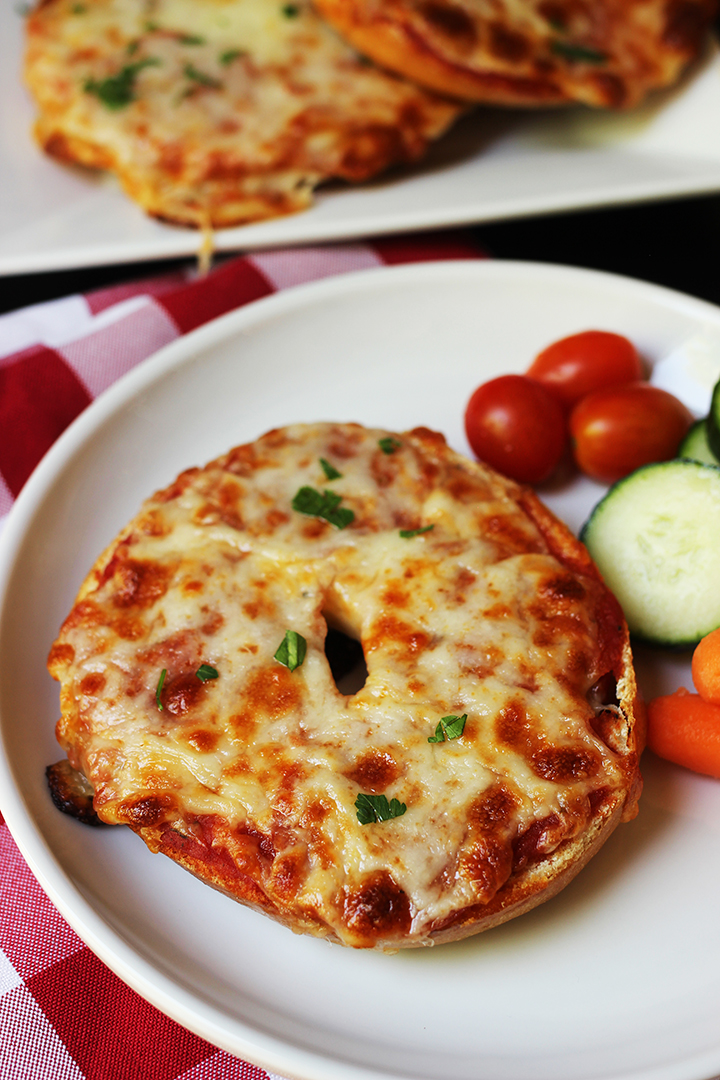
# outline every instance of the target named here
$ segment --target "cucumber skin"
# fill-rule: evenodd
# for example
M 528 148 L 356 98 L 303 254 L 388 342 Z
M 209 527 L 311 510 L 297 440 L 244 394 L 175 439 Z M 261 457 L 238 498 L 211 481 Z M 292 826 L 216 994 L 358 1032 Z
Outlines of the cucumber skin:
M 669 461 L 645 465 L 613 484 L 593 509 L 589 517 L 580 530 L 579 537 L 596 564 L 601 561 L 593 552 L 594 545 L 590 536 L 594 525 L 607 508 L 607 504 L 613 497 L 615 492 L 647 473 L 669 469 L 686 468 L 704 473 L 717 475 L 718 483 L 718 492 L 720 496 L 720 465 L 699 462 L 694 459 L 675 458 Z M 634 642 L 675 652 L 693 649 L 705 635 L 720 626 L 720 602 L 716 613 L 706 627 L 691 634 L 675 637 L 660 636 L 633 626 L 628 618 L 631 637 Z M 622 599 L 615 593 L 617 601 L 622 604 Z
M 695 461 L 705 464 L 720 466 L 720 461 L 711 450 L 708 437 L 708 419 L 700 419 L 693 424 L 679 446 L 676 458 Z
M 712 393 L 710 409 L 707 419 L 707 430 L 708 444 L 712 452 L 716 457 L 720 458 L 720 380 L 715 385 Z

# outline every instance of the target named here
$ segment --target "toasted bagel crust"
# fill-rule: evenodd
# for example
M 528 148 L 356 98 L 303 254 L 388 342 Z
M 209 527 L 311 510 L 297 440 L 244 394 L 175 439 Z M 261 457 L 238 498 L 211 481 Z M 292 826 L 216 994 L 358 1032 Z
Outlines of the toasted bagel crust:
M 652 90 L 674 84 L 689 61 L 699 53 L 717 10 L 716 0 L 314 0 L 316 8 L 356 48 L 382 65 L 436 91 L 467 100 L 514 106 L 538 106 L 578 102 L 597 107 L 631 107 Z
M 58 740 L 94 789 L 93 809 L 103 822 L 128 824 L 155 851 L 163 852 L 214 887 L 292 928 L 360 948 L 394 949 L 456 940 L 519 915 L 562 889 L 622 820 L 634 816 L 640 791 L 641 714 L 625 622 L 583 547 L 531 492 L 452 452 L 441 436 L 422 428 L 399 435 L 348 424 L 315 424 L 278 429 L 200 469 L 191 469 L 151 499 L 95 563 L 51 651 L 48 670 L 62 683 Z M 346 695 L 335 682 L 324 650 L 328 624 L 361 641 L 368 674 L 363 688 Z M 277 652 L 288 630 L 302 636 L 307 652 L 293 668 Z M 366 820 L 359 804 L 383 798 L 396 816 Z M 217 674 L 203 682 L 196 674 L 204 663 Z M 307 504 L 309 488 L 322 503 Z
M 395 163 L 411 162 L 422 156 L 430 142 L 444 132 L 460 112 L 460 107 L 365 62 L 312 11 L 307 0 L 140 0 L 43 0 L 28 17 L 25 78 L 40 110 L 34 133 L 45 151 L 58 159 L 115 172 L 126 191 L 151 215 L 188 226 L 228 226 L 302 210 L 311 203 L 314 188 L 329 177 L 362 182 Z

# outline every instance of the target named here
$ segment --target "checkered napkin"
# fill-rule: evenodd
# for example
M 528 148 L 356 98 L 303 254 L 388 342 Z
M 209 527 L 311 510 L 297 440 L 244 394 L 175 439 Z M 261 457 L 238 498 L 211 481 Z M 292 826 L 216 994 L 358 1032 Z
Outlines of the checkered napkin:
M 333 246 L 271 251 L 232 259 L 203 277 L 181 272 L 36 305 L 0 317 L 0 525 L 30 473 L 61 432 L 99 394 L 138 363 L 179 336 L 232 309 L 284 288 L 340 273 L 391 264 L 453 258 L 476 258 L 482 255 L 471 234 L 458 232 Z M 270 1073 L 217 1049 L 164 1016 L 127 987 L 87 949 L 39 888 L 0 816 L 0 1080 L 268 1080 Z

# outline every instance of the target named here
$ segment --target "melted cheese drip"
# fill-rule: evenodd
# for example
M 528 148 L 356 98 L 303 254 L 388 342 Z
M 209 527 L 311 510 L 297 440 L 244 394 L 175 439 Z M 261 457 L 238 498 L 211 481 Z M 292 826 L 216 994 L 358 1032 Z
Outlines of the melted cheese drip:
M 209 815 L 221 820 L 228 847 L 239 829 L 273 839 L 276 870 L 256 873 L 273 904 L 320 923 L 347 944 L 366 944 L 337 901 L 374 875 L 388 873 L 410 901 L 411 935 L 419 935 L 466 905 L 488 902 L 505 879 L 489 876 L 474 822 L 490 793 L 502 790 L 513 803 L 498 835 L 507 853 L 514 838 L 553 815 L 562 823 L 555 844 L 581 830 L 589 821 L 588 797 L 593 791 L 622 788 L 623 776 L 615 755 L 592 733 L 586 692 L 599 677 L 594 604 L 586 602 L 597 582 L 578 583 L 549 551 L 537 528 L 499 485 L 445 449 L 437 453 L 419 437 L 403 436 L 397 453 L 385 456 L 377 444 L 386 432 L 319 425 L 287 429 L 184 479 L 150 501 L 87 582 L 55 648 L 64 704 L 58 736 L 95 786 L 97 810 L 106 821 L 133 821 L 133 807 L 151 796 L 169 798 L 168 822 L 184 835 Z M 328 622 L 362 641 L 369 675 L 360 692 L 344 697 L 334 682 L 323 648 Z M 335 491 L 356 516 L 345 530 L 291 510 L 293 497 L 302 485 Z M 382 792 L 407 804 L 403 817 L 363 827 L 357 819 L 355 802 L 359 792 Z M 307 658 L 292 674 L 273 658 L 288 628 L 307 639 Z M 442 717 L 468 714 L 463 737 L 439 743 L 427 742 Z M 548 750 L 589 766 L 558 778 L 538 765 Z M 288 852 L 300 863 L 291 887 L 276 878 Z M 202 686 L 193 674 L 202 662 L 215 666 L 220 677 Z M 326 481 L 319 458 L 331 460 L 343 477 Z M 167 670 L 163 711 L 155 703 L 160 670 Z M 400 528 L 434 527 L 413 538 L 401 538 Z M 189 685 L 187 709 L 173 687 Z M 65 666 L 57 658 L 68 645 L 73 659 Z

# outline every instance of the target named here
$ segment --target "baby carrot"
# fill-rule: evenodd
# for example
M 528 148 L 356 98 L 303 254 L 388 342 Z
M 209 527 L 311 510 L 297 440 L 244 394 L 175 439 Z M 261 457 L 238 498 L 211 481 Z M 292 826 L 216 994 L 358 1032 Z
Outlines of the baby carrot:
M 716 629 L 705 636 L 695 648 L 692 659 L 692 676 L 695 687 L 702 698 L 709 702 L 720 704 L 720 629 Z
M 720 778 L 720 705 L 706 701 L 698 695 L 681 688 L 671 695 L 657 697 L 648 703 L 648 747 L 661 757 L 700 773 Z

